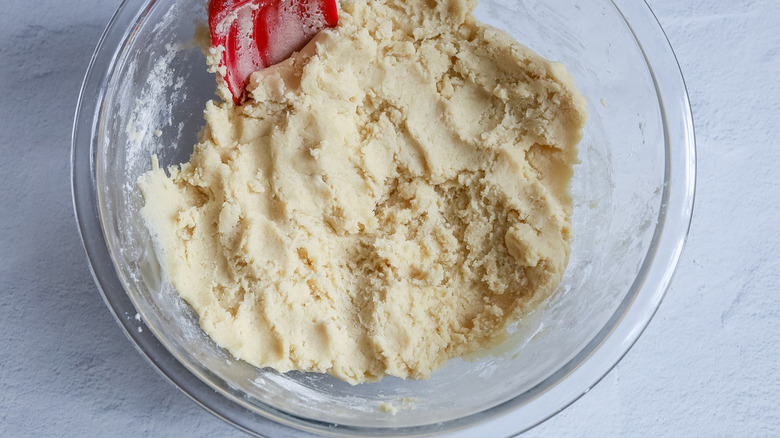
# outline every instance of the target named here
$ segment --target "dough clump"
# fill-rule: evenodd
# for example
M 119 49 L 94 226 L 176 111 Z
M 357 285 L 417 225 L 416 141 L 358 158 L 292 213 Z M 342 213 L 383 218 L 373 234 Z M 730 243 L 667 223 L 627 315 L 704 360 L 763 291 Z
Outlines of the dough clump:
M 564 68 L 533 53 L 498 30 L 474 20 L 475 0 L 341 0 L 339 27 L 324 31 L 290 59 L 254 74 L 250 81 L 251 101 L 235 107 L 230 100 L 207 102 L 206 123 L 189 162 L 163 170 L 157 164 L 138 181 L 146 202 L 142 212 L 163 256 L 163 270 L 176 289 L 198 314 L 204 331 L 236 357 L 259 367 L 328 373 L 353 384 L 392 376 L 423 379 L 449 359 L 500 341 L 507 325 L 531 310 L 555 290 L 568 263 L 572 202 L 567 190 L 585 117 L 585 103 Z

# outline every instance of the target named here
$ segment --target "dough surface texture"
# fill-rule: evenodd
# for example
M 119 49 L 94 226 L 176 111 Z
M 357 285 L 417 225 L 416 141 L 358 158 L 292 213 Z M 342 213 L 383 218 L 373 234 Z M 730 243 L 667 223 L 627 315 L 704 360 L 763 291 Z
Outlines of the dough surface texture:
M 206 123 L 189 162 L 163 170 L 157 163 L 138 180 L 145 202 L 142 212 L 163 257 L 163 270 L 177 291 L 198 313 L 202 330 L 234 356 L 259 367 L 328 373 L 353 384 L 393 376 L 422 379 L 451 358 L 497 343 L 511 324 L 554 292 L 568 264 L 572 201 L 567 191 L 585 118 L 585 103 L 562 65 L 543 59 L 498 30 L 473 19 L 474 0 L 376 0 L 342 0 L 339 27 L 324 31 L 292 58 L 254 74 L 250 81 L 251 101 L 235 107 L 230 100 L 208 102 L 205 112 Z

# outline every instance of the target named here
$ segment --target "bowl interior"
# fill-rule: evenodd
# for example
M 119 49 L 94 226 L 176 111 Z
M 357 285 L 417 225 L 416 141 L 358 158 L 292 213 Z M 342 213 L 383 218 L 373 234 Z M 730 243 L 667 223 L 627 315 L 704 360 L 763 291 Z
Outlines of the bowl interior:
M 652 258 L 652 241 L 658 225 L 667 165 L 663 122 L 658 94 L 641 49 L 619 11 L 609 0 L 580 0 L 482 0 L 476 12 L 479 19 L 500 28 L 536 52 L 566 65 L 588 102 L 589 117 L 571 189 L 574 199 L 572 256 L 566 274 L 556 293 L 540 308 L 514 325 L 506 341 L 491 351 L 468 358 L 451 360 L 428 381 L 407 381 L 391 378 L 375 383 L 353 386 L 326 375 L 294 372 L 281 374 L 269 369 L 258 369 L 234 359 L 200 330 L 195 314 L 167 283 L 139 211 L 143 201 L 135 180 L 151 166 L 150 156 L 157 153 L 163 166 L 186 162 L 203 122 L 202 112 L 206 101 L 214 97 L 214 78 L 206 72 L 205 60 L 192 38 L 206 20 L 205 0 L 159 0 L 148 2 L 119 49 L 107 80 L 99 121 L 96 158 L 99 213 L 112 260 L 128 294 L 149 329 L 188 370 L 245 409 L 292 422 L 308 422 L 316 428 L 334 424 L 364 428 L 411 427 L 448 422 L 452 425 L 486 418 L 484 412 L 509 400 L 522 405 L 562 379 L 559 370 L 584 357 L 583 350 L 610 322 L 617 307 L 641 285 L 645 261 Z M 385 412 L 388 406 L 399 409 L 393 416 Z

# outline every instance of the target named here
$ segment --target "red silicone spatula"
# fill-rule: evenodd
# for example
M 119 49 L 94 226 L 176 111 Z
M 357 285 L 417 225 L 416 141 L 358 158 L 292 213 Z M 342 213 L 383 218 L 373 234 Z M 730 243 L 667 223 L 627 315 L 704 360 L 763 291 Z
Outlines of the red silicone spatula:
M 292 53 L 300 49 L 313 38 L 316 33 L 327 27 L 335 27 L 339 21 L 336 0 L 209 0 L 209 26 L 213 46 L 225 46 L 220 65 L 226 67 L 225 79 L 236 104 L 242 103 L 247 80 L 252 73 L 287 59 Z

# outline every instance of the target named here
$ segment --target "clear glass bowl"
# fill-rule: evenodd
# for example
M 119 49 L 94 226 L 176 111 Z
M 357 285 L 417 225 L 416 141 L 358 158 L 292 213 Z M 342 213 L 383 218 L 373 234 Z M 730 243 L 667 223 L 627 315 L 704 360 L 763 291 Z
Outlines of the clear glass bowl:
M 517 324 L 506 342 L 484 355 L 450 361 L 428 381 L 405 381 L 394 378 L 355 387 L 325 375 L 258 369 L 235 359 L 214 344 L 198 327 L 196 316 L 163 279 L 151 241 L 138 211 L 143 201 L 135 183 L 139 175 L 150 168 L 150 154 L 157 153 L 163 166 L 186 161 L 197 138 L 205 102 L 214 96 L 214 81 L 198 48 L 192 42 L 197 27 L 205 23 L 205 0 L 124 0 L 99 42 L 85 78 L 74 123 L 72 162 L 73 199 L 84 245 L 102 296 L 131 340 L 158 370 L 202 406 L 242 429 L 261 435 L 293 428 L 308 433 L 344 436 L 415 436 L 439 433 L 467 436 L 508 436 L 528 429 L 558 412 L 586 392 L 620 360 L 649 322 L 667 289 L 687 235 L 694 198 L 695 152 L 692 119 L 684 83 L 672 50 L 647 4 L 634 0 L 483 0 L 477 11 L 478 18 L 500 28 L 545 57 L 565 63 L 588 101 L 589 117 L 572 186 L 574 201 L 572 258 L 562 285 L 543 306 Z M 382 410 L 381 403 L 401 408 L 394 416 Z

